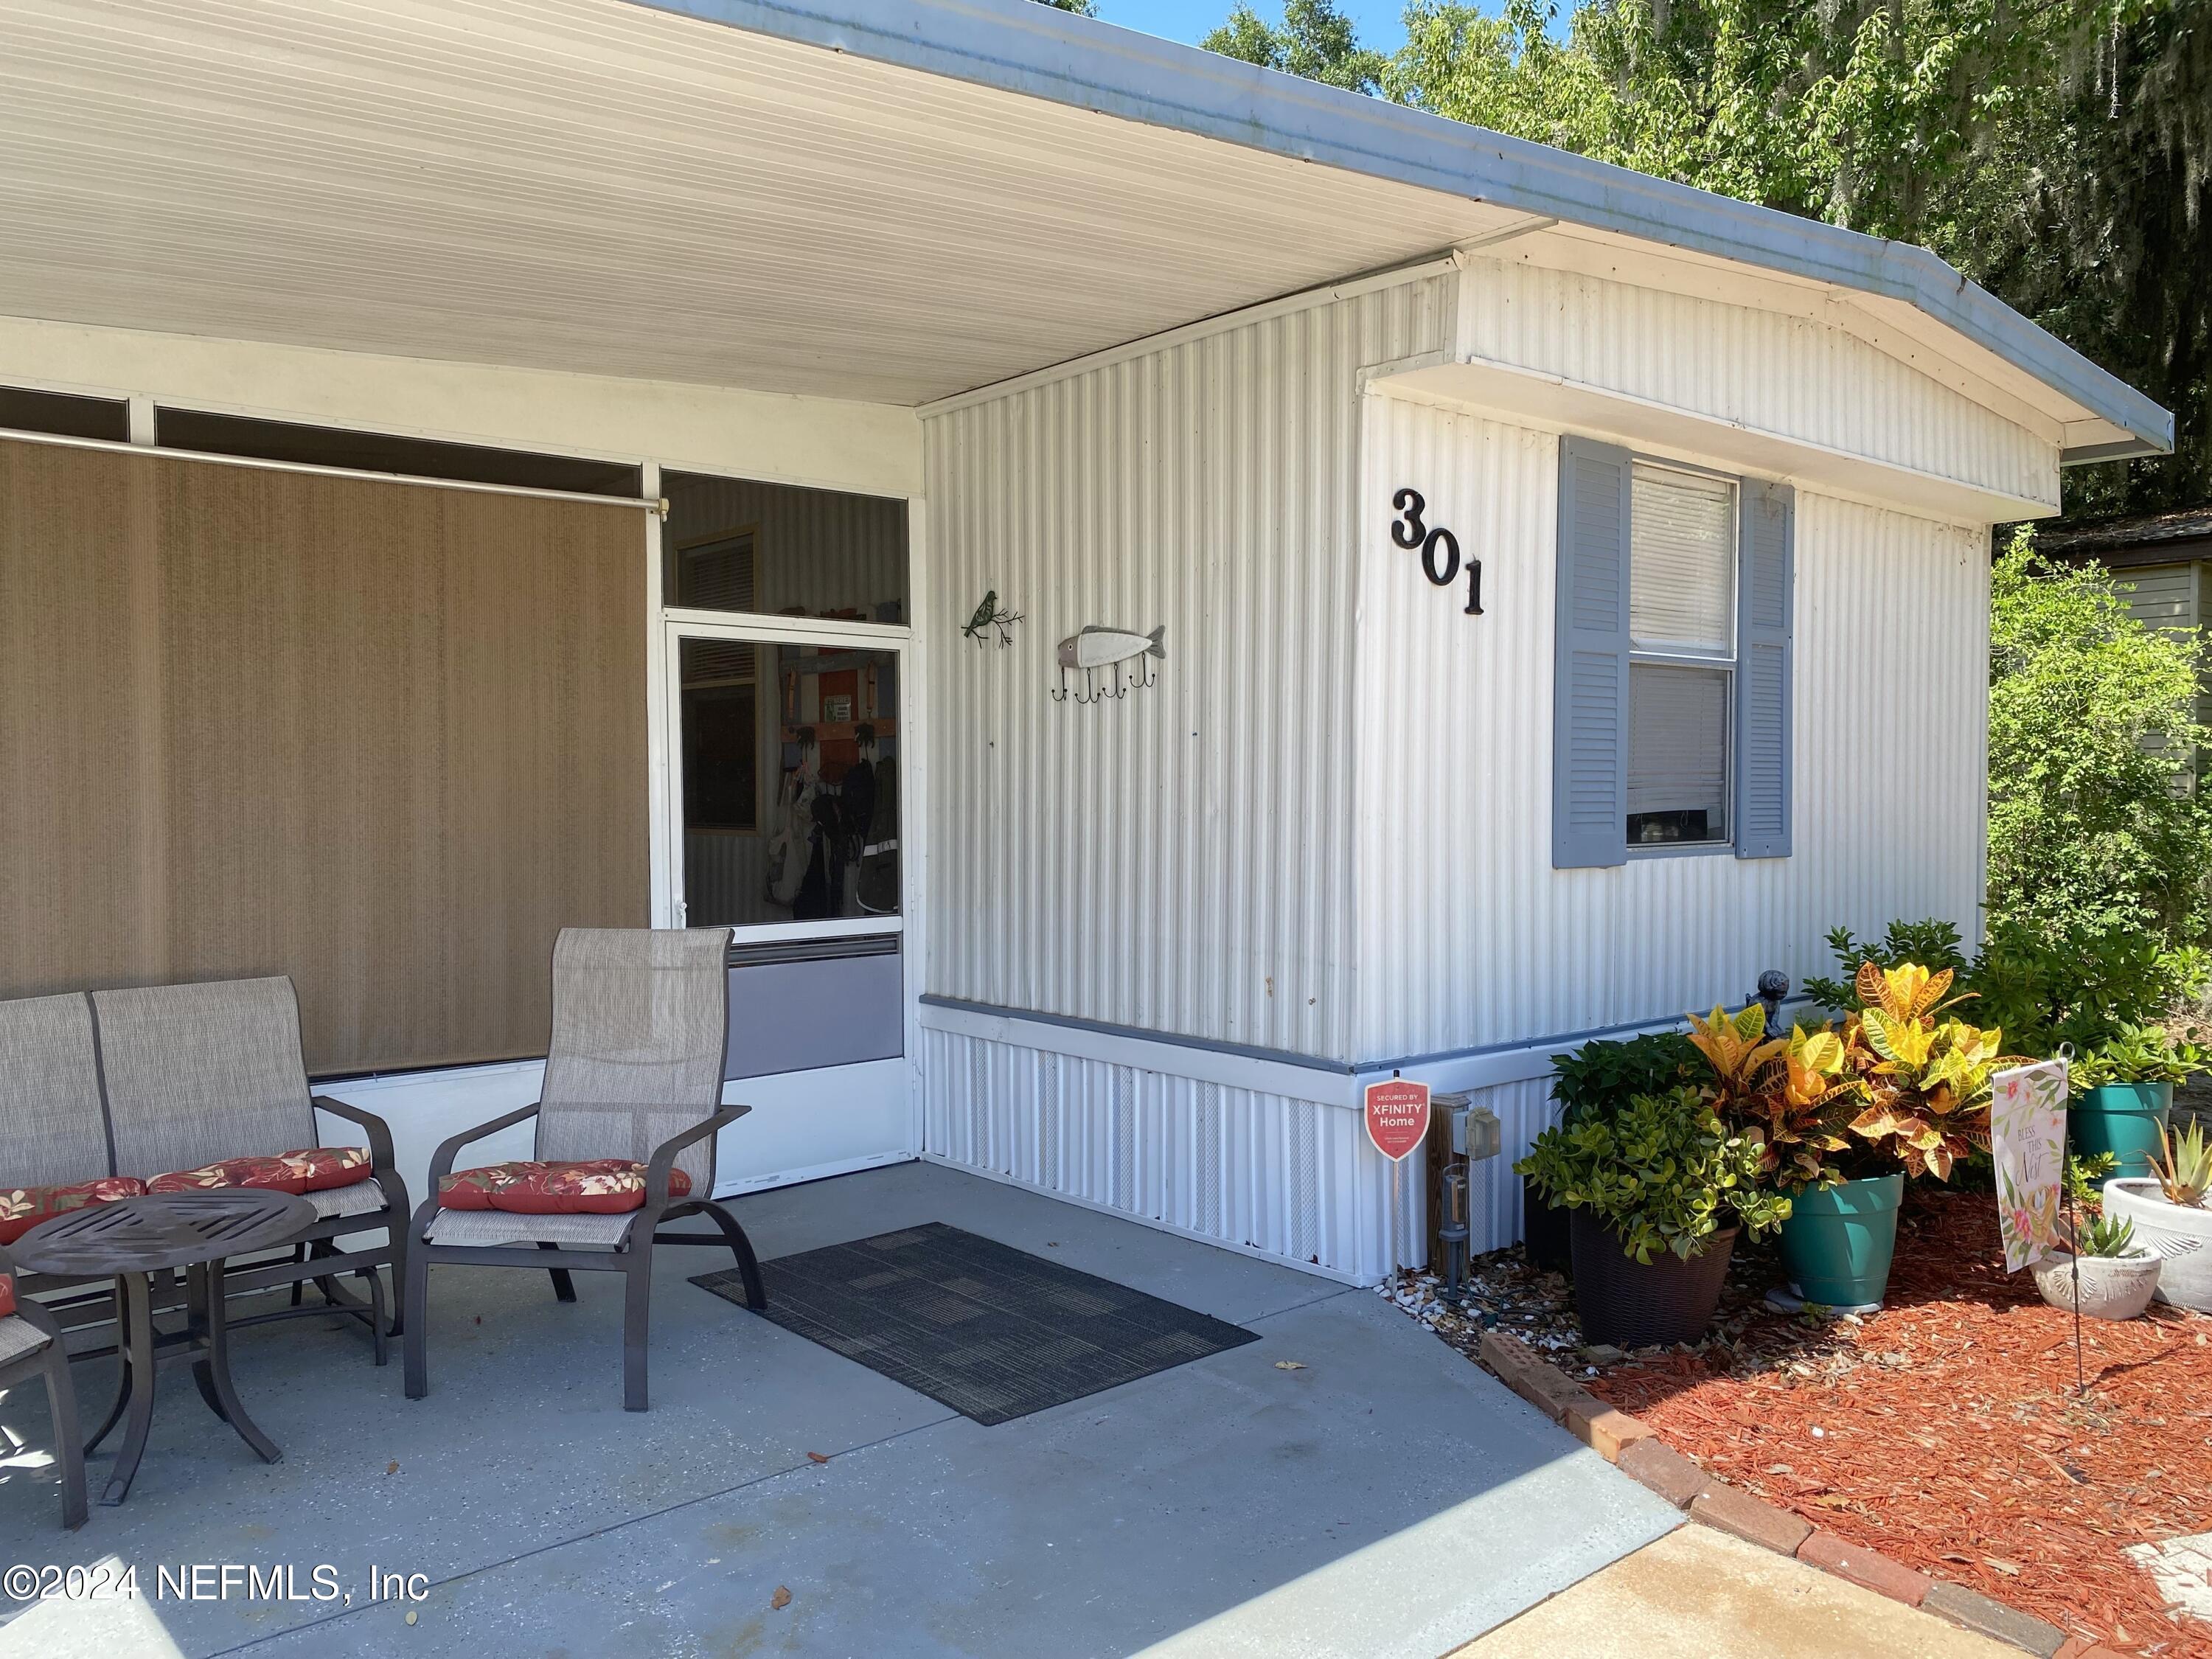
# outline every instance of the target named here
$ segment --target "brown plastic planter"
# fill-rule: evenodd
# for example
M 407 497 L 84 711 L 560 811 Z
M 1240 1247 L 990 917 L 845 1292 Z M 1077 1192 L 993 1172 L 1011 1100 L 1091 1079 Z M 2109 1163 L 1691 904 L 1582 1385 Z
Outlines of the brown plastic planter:
M 1717 1309 L 1738 1230 L 1733 1226 L 1712 1236 L 1698 1254 L 1686 1261 L 1667 1251 L 1645 1266 L 1624 1251 L 1618 1235 L 1583 1208 L 1570 1213 L 1577 1310 L 1586 1342 L 1624 1348 L 1693 1342 L 1704 1336 Z

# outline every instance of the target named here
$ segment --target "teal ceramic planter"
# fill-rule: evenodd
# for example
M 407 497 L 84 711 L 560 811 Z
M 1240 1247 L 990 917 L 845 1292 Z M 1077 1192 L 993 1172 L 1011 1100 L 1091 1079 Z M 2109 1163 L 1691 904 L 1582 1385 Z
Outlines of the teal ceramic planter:
M 2069 1139 L 2074 1153 L 2085 1156 L 2110 1152 L 2119 1162 L 2111 1178 L 2145 1178 L 2153 1173 L 2151 1158 L 2160 1154 L 2161 1132 L 2169 1122 L 2173 1086 L 2170 1082 L 2112 1084 L 2091 1088 L 2073 1097 L 2069 1111 Z
M 1904 1179 L 1902 1173 L 1846 1182 L 1824 1190 L 1809 1190 L 1793 1195 L 1791 1216 L 1780 1225 L 1780 1249 L 1792 1288 L 1807 1301 L 1833 1308 L 1855 1309 L 1877 1305 L 1883 1300 L 1892 1265 Z

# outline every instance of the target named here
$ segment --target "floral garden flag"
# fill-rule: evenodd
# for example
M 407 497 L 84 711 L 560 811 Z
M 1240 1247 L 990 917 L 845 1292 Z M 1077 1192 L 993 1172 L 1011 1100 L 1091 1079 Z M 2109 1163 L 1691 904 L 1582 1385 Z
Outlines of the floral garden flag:
M 2066 1132 L 2067 1066 L 2064 1060 L 2053 1060 L 1998 1072 L 1993 1079 L 1992 1147 L 2007 1269 L 2015 1272 L 2060 1247 L 2057 1217 Z

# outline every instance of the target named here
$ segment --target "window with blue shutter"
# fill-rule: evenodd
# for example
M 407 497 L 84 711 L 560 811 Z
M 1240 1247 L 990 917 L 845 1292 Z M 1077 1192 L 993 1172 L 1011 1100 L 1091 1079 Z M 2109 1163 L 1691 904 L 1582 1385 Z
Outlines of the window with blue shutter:
M 1615 866 L 1626 861 L 1623 822 L 1628 711 L 1630 455 L 1625 451 L 1571 436 L 1562 439 L 1559 516 L 1553 835 L 1555 868 Z
M 1731 851 L 1744 858 L 1786 856 L 1790 851 L 1791 493 L 1786 486 L 1741 481 L 1570 436 L 1561 443 L 1553 795 L 1553 866 L 1564 868 L 1621 865 L 1631 851 Z
M 1791 851 L 1792 657 L 1794 493 L 1788 485 L 1746 481 L 1741 487 L 1738 698 L 1735 761 L 1736 852 L 1740 858 L 1785 858 Z

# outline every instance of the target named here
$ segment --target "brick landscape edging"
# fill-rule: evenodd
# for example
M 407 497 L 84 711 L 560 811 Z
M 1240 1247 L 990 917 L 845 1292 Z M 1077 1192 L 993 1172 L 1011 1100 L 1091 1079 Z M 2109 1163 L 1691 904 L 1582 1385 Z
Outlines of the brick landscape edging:
M 1520 1396 L 1686 1516 L 1988 1637 L 2008 1643 L 2042 1659 L 2120 1659 L 2112 1650 L 2067 1634 L 2049 1623 L 1958 1585 L 1926 1576 L 1711 1476 L 1693 1461 L 1665 1444 L 1648 1425 L 1595 1397 L 1514 1335 L 1486 1330 L 1480 1340 L 1480 1362 Z

